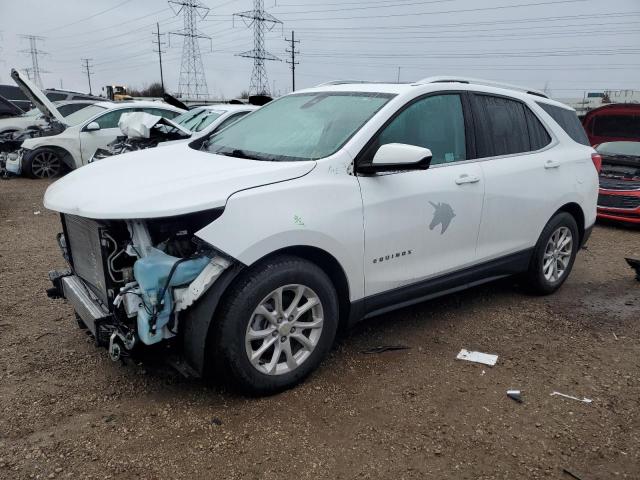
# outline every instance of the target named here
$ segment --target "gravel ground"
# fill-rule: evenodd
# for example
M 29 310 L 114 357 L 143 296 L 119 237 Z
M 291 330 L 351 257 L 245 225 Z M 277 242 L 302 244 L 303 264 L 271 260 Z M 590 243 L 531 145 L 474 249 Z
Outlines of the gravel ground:
M 59 228 L 57 215 L 44 209 L 41 202 L 47 182 L 18 179 L 0 182 L 0 478 L 159 478 L 354 479 L 377 478 L 412 479 L 475 479 L 552 478 L 571 479 L 565 468 L 584 480 L 640 477 L 640 287 L 622 257 L 640 257 L 640 231 L 601 224 L 595 230 L 587 250 L 580 253 L 571 277 L 559 293 L 549 297 L 529 297 L 511 281 L 502 281 L 395 312 L 362 324 L 341 340 L 321 369 L 298 388 L 266 399 L 246 399 L 219 387 L 184 378 L 155 361 L 124 366 L 110 361 L 76 326 L 69 304 L 46 298 L 47 270 L 64 265 L 54 240 Z M 461 347 L 500 355 L 495 368 L 455 360 Z M 407 344 L 411 349 L 372 355 L 362 355 L 361 350 L 381 344 Z M 594 400 L 589 404 L 549 395 L 554 390 Z M 504 395 L 509 387 L 523 390 L 524 403 L 518 404 Z

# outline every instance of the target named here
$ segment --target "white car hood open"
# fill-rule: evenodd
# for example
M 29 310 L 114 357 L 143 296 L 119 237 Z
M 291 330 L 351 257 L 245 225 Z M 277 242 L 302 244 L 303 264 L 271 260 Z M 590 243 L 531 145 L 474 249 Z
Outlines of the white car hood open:
M 33 83 L 22 75 L 19 71 L 12 69 L 11 76 L 14 81 L 25 95 L 33 104 L 37 108 L 42 112 L 45 117 L 51 120 L 55 119 L 56 120 L 64 125 L 67 125 L 63 116 L 41 90 L 36 87 Z
M 228 157 L 195 150 L 183 144 L 160 149 L 149 149 L 127 153 L 96 162 L 71 172 L 50 186 L 45 193 L 44 206 L 50 210 L 96 219 L 125 219 L 165 217 L 200 211 L 224 206 L 229 196 L 238 191 L 304 176 L 315 167 L 315 161 L 287 162 L 259 161 Z

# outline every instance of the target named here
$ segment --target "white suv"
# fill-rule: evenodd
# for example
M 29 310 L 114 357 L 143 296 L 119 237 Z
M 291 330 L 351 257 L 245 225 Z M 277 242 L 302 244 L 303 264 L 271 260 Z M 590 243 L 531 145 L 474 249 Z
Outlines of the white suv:
M 412 84 L 330 83 L 281 97 L 215 135 L 187 144 L 130 153 L 74 171 L 47 189 L 45 207 L 62 213 L 63 232 L 59 242 L 70 267 L 67 272 L 52 272 L 52 295 L 65 295 L 99 344 L 108 344 L 113 360 L 140 346 L 170 341 L 197 374 L 223 374 L 248 393 L 267 394 L 292 386 L 314 370 L 329 351 L 339 328 L 369 317 L 512 274 L 521 274 L 532 290 L 545 295 L 558 289 L 569 275 L 578 249 L 583 245 L 596 219 L 598 157 L 588 143 L 574 111 L 536 91 L 455 78 L 430 78 Z

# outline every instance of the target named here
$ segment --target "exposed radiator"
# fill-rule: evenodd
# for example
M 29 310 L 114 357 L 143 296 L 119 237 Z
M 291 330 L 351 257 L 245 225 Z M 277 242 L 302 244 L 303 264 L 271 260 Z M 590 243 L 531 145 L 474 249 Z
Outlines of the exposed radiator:
M 67 245 L 70 252 L 74 273 L 82 279 L 105 305 L 109 304 L 105 271 L 105 262 L 103 258 L 100 231 L 101 227 L 99 223 L 91 219 L 70 215 L 64 215 L 64 219 Z

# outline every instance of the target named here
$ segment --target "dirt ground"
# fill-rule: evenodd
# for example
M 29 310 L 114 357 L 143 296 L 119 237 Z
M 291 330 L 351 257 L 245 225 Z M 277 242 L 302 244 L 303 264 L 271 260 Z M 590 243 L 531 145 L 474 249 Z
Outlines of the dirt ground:
M 402 310 L 362 324 L 341 340 L 327 361 L 306 383 L 281 395 L 250 400 L 216 387 L 183 378 L 170 368 L 154 364 L 115 364 L 76 326 L 69 304 L 46 298 L 47 270 L 64 265 L 54 239 L 60 227 L 57 215 L 42 208 L 42 196 L 48 182 L 17 179 L 0 182 L 0 478 L 287 479 L 499 479 L 572 478 L 563 468 L 584 480 L 640 477 L 640 287 L 622 257 L 640 257 L 640 231 L 607 225 L 597 225 L 587 251 L 581 251 L 570 279 L 558 293 L 549 297 L 529 297 L 510 279 Z M 461 347 L 500 355 L 495 368 L 454 359 Z M 383 344 L 406 344 L 409 350 L 366 355 L 361 350 Z M 549 394 L 554 391 L 593 399 L 591 405 Z M 524 401 L 521 405 L 504 395 L 509 388 L 522 389 Z

